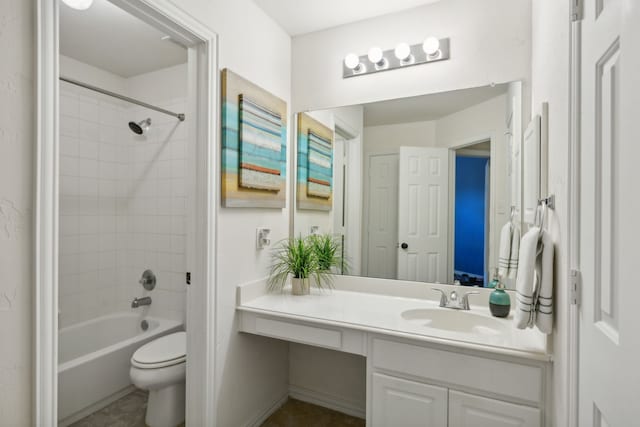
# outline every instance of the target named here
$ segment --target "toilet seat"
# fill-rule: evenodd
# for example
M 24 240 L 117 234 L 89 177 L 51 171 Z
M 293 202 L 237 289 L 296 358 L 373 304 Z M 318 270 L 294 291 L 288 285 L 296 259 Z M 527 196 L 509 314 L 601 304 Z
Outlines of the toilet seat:
M 186 362 L 186 332 L 176 332 L 156 339 L 140 347 L 133 355 L 131 359 L 132 366 L 141 369 L 157 369 L 171 366 Z

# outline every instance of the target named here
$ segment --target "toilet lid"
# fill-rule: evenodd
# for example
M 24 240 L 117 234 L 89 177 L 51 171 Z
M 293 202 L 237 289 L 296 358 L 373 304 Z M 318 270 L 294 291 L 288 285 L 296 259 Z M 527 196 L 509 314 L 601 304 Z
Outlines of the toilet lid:
M 141 368 L 156 368 L 169 366 L 184 362 L 186 359 L 186 332 L 177 332 L 156 339 L 144 345 L 137 350 L 132 357 L 131 361 L 132 365 Z

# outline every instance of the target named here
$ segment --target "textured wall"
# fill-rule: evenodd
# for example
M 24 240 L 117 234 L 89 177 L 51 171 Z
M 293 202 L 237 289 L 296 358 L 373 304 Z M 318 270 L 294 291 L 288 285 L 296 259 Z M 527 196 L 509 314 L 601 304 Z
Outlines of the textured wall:
M 2 55 L 0 62 L 0 423 L 4 426 L 25 426 L 30 424 L 31 416 L 32 347 L 33 267 L 33 220 L 34 201 L 35 93 L 34 87 L 35 73 L 34 53 L 35 49 L 35 2 L 22 0 L 2 0 L 0 7 L 0 51 Z

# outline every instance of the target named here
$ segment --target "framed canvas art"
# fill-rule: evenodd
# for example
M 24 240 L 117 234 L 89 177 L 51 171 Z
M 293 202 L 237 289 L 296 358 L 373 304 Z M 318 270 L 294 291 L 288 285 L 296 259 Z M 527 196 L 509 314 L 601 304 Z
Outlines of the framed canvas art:
M 287 105 L 284 101 L 227 69 L 223 69 L 222 77 L 222 206 L 227 207 L 270 208 L 284 208 L 286 199 L 286 129 Z
M 297 209 L 331 211 L 333 202 L 332 192 L 333 174 L 333 143 L 334 133 L 331 129 L 304 113 L 298 114 L 297 133 Z

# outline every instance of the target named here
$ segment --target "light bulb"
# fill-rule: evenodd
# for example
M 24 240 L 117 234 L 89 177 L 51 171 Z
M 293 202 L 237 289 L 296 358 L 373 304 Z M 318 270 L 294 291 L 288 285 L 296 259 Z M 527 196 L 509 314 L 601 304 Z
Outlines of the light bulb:
M 355 70 L 360 65 L 360 61 L 359 56 L 353 53 L 350 53 L 345 56 L 344 63 L 346 67 L 352 70 Z
M 428 37 L 424 42 L 422 48 L 423 46 L 423 50 L 427 55 L 432 56 L 436 54 L 439 50 L 440 46 L 440 42 L 438 38 L 434 37 Z
M 411 50 L 410 46 L 406 43 L 401 43 L 396 46 L 396 47 L 394 51 L 396 58 L 401 61 L 406 61 L 404 60 L 410 59 L 409 58 L 411 54 Z
M 74 9 L 79 10 L 85 10 L 92 6 L 93 0 L 63 0 L 64 3 L 68 6 Z
M 371 62 L 375 64 L 379 64 L 383 59 L 383 50 L 378 47 L 372 47 L 368 52 L 368 58 Z

